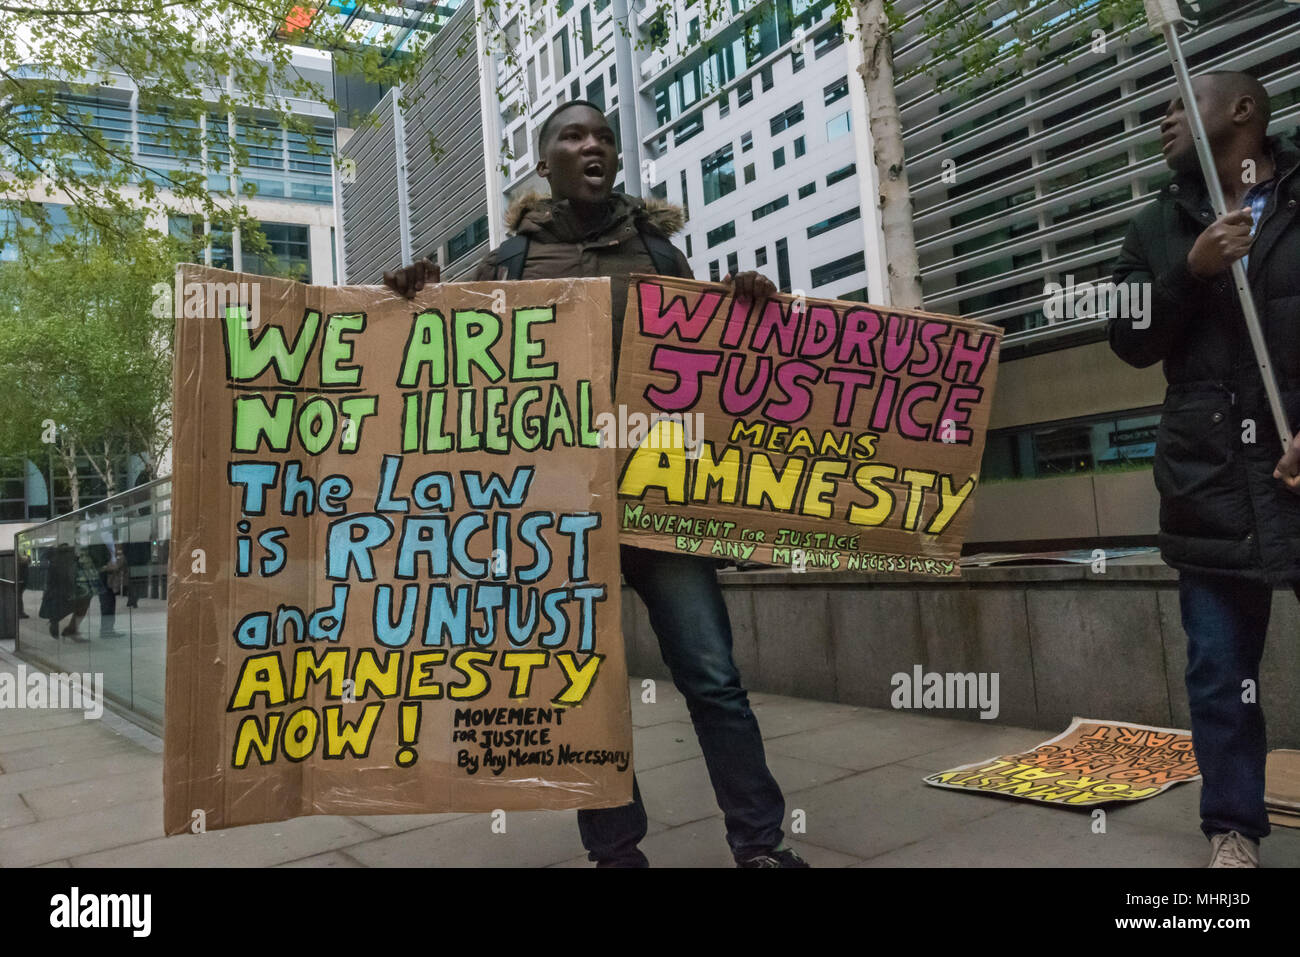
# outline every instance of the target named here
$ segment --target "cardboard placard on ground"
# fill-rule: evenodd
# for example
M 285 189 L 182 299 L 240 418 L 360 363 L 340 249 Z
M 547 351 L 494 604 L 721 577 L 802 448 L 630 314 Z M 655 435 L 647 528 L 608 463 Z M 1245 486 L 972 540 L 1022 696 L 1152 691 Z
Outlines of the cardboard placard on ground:
M 306 815 L 475 811 L 612 806 L 631 800 L 631 724 L 621 632 L 613 461 L 591 423 L 609 403 L 609 293 L 606 279 L 431 285 L 409 302 L 380 287 L 320 287 L 185 265 L 178 272 L 172 537 L 169 598 L 164 783 L 166 833 L 225 827 Z
M 618 384 L 618 412 L 599 423 L 608 440 L 619 447 L 620 530 L 623 542 L 649 548 L 791 567 L 797 570 L 892 572 L 959 578 L 957 561 L 971 514 L 996 377 L 1000 328 L 941 315 L 838 301 L 778 295 L 759 305 L 733 299 L 722 285 L 661 276 L 634 276 L 625 317 Z
M 939 787 L 1007 796 L 1061 806 L 1084 806 L 1119 801 L 1134 801 L 1151 797 L 1179 783 L 1201 779 L 1189 731 L 1076 717 L 1064 732 L 1024 753 L 1000 756 L 927 776 L 924 783 Z

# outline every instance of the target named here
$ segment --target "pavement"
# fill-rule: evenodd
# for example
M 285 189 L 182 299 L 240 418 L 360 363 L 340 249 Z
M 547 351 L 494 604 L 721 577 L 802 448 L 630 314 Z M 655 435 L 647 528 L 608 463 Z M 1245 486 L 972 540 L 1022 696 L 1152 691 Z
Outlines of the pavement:
M 1034 746 L 1063 729 L 1032 729 L 755 693 L 749 696 L 764 735 L 770 768 L 786 795 L 788 840 L 814 867 L 1203 867 L 1209 848 L 1198 827 L 1199 784 L 1184 784 L 1132 805 L 1106 809 L 1105 833 L 1096 833 L 1091 812 L 929 787 L 921 782 L 925 774 Z M 178 837 L 162 836 L 162 740 L 110 711 L 91 721 L 78 710 L 0 710 L 0 867 L 188 867 L 587 866 L 573 812 L 511 812 L 504 833 L 495 833 L 489 814 L 317 816 Z M 683 699 L 668 682 L 656 682 L 654 704 L 642 703 L 642 680 L 631 680 L 636 768 L 651 824 L 642 848 L 654 866 L 731 867 L 723 824 Z M 1300 867 L 1300 831 L 1278 827 L 1262 847 L 1264 867 Z M 17 670 L 10 643 L 0 643 L 0 672 Z

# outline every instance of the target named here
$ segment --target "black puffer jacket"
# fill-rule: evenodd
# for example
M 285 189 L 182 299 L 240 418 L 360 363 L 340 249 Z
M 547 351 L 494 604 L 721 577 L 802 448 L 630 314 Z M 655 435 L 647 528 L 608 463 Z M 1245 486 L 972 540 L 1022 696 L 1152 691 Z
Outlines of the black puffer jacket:
M 1180 176 L 1140 213 L 1129 230 L 1113 277 L 1117 283 L 1152 283 L 1150 326 L 1136 329 L 1132 319 L 1112 318 L 1108 329 L 1112 349 L 1122 360 L 1141 368 L 1162 360 L 1168 385 L 1157 441 L 1154 475 L 1160 498 L 1160 547 L 1167 563 L 1178 568 L 1280 582 L 1300 580 L 1300 496 L 1286 490 L 1271 474 L 1282 451 L 1230 274 L 1203 281 L 1192 276 L 1185 261 L 1196 239 L 1214 219 L 1201 177 Z M 1259 225 L 1249 258 L 1248 275 L 1292 430 L 1300 424 L 1300 215 L 1300 155 L 1292 145 L 1276 139 L 1272 144 L 1278 185 Z M 1252 421 L 1255 442 L 1248 442 Z

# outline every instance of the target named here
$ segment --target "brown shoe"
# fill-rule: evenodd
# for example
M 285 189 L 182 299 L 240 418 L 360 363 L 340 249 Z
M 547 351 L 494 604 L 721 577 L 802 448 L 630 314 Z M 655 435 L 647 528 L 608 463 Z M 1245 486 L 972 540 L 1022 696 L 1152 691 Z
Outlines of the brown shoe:
M 1259 868 L 1259 843 L 1235 831 L 1212 835 L 1211 840 L 1211 855 L 1210 868 Z

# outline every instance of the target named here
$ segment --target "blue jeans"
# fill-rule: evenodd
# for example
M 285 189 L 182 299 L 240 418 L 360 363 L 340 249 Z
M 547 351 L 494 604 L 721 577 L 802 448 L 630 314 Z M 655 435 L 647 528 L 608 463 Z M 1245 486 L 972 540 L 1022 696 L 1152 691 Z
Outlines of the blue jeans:
M 1257 841 L 1271 832 L 1264 803 L 1266 742 L 1259 671 L 1271 609 L 1272 586 L 1266 583 L 1183 571 L 1180 575 L 1180 602 L 1183 626 L 1189 638 L 1186 683 L 1190 707 L 1194 749 L 1203 779 L 1201 802 L 1202 829 L 1207 836 L 1234 830 Z M 1255 689 L 1254 702 L 1242 702 L 1247 678 Z
M 784 797 L 767 767 L 761 734 L 731 655 L 732 632 L 713 560 L 625 546 L 621 548 L 622 575 L 645 604 L 664 659 L 679 691 L 684 695 L 725 824 L 728 843 L 737 861 L 776 848 L 783 839 Z M 647 833 L 647 819 L 639 788 L 634 776 L 634 802 L 620 807 L 578 811 L 579 830 L 590 859 L 604 865 L 645 866 L 648 862 L 637 846 Z

